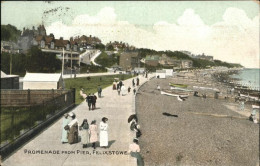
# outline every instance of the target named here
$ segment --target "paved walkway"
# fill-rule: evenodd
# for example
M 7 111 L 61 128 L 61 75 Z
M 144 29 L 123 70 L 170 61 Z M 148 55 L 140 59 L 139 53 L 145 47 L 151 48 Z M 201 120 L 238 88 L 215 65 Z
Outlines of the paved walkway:
M 62 117 L 60 119 L 40 134 L 18 150 L 13 155 L 6 159 L 3 163 L 4 166 L 53 166 L 51 165 L 60 166 L 108 166 L 132 166 L 136 165 L 136 160 L 129 155 L 113 155 L 103 154 L 103 152 L 116 151 L 128 151 L 128 147 L 134 137 L 134 133 L 131 131 L 127 122 L 128 117 L 134 112 L 134 102 L 133 87 L 130 93 L 125 96 L 119 96 L 115 90 L 112 90 L 112 86 L 111 86 L 103 90 L 102 97 L 97 99 L 97 109 L 94 111 L 88 111 L 88 107 L 86 102 L 84 102 L 71 111 L 75 113 L 80 124 L 82 123 L 83 119 L 87 118 L 90 123 L 94 118 L 99 126 L 102 117 L 106 117 L 109 119 L 108 123 L 109 127 L 108 134 L 110 147 L 107 150 L 99 147 L 95 149 L 97 153 L 93 154 L 93 148 L 90 147 L 83 149 L 81 143 L 73 144 L 73 145 L 61 143 L 61 135 Z M 43 153 L 46 151 L 58 152 L 60 154 L 28 154 L 29 149 L 31 151 L 43 150 Z M 123 81 L 126 87 L 132 87 L 132 78 L 127 80 Z M 140 83 L 144 83 L 147 79 L 140 75 Z M 82 154 L 84 150 L 85 154 Z

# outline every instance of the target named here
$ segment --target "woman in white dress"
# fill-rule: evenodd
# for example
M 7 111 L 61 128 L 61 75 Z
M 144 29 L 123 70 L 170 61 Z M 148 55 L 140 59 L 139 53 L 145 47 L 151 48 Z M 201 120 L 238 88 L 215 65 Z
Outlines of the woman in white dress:
M 127 93 L 126 89 L 124 85 L 124 83 L 121 88 L 121 92 L 122 96 L 125 96 Z
M 104 117 L 103 117 L 101 122 L 100 123 L 99 130 L 100 128 L 100 147 L 104 147 L 107 148 L 108 144 L 108 131 L 107 133 L 108 127 L 108 123 L 107 125 L 108 118 Z

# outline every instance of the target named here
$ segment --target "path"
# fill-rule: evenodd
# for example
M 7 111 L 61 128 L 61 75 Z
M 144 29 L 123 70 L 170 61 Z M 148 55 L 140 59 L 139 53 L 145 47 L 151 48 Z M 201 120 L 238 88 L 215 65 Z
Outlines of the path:
M 60 166 L 70 166 L 74 165 L 79 166 L 126 166 L 132 166 L 136 165 L 135 160 L 129 155 L 102 155 L 92 154 L 94 148 L 87 148 L 83 149 L 80 142 L 72 145 L 68 144 L 61 144 L 61 133 L 62 117 L 52 125 L 17 151 L 3 162 L 3 166 L 53 166 L 51 165 Z M 132 88 L 130 93 L 125 96 L 119 96 L 115 90 L 112 90 L 112 85 L 102 91 L 102 97 L 97 99 L 97 109 L 94 111 L 88 111 L 88 107 L 86 102 L 83 102 L 72 111 L 77 115 L 80 125 L 85 117 L 90 122 L 95 119 L 99 125 L 102 117 L 106 117 L 110 120 L 108 122 L 109 128 L 108 132 L 109 134 L 109 140 L 110 148 L 104 149 L 99 147 L 95 150 L 101 153 L 105 151 L 127 151 L 129 145 L 134 137 L 134 133 L 129 129 L 129 125 L 127 122 L 128 117 L 134 112 L 134 98 Z M 57 151 L 61 154 L 29 154 L 24 152 L 27 150 L 31 150 Z M 132 84 L 132 79 L 130 79 L 123 81 L 126 87 L 133 85 Z M 82 150 L 92 155 L 82 154 L 72 154 Z M 147 79 L 140 75 L 140 83 L 144 83 Z M 74 152 L 70 154 L 65 154 L 65 152 Z

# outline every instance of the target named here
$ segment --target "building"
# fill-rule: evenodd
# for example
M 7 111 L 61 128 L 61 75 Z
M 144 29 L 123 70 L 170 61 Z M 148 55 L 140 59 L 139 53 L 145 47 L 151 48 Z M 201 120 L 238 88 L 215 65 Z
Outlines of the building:
M 166 54 L 162 54 L 161 58 L 160 58 L 159 62 L 162 66 L 169 67 L 178 67 L 178 69 L 181 65 L 181 61 L 173 58 L 168 57 Z
M 1 89 L 19 89 L 19 76 L 17 75 L 8 75 L 1 71 Z
M 166 78 L 166 71 L 164 70 L 156 70 L 156 78 Z
M 165 75 L 168 76 L 173 76 L 173 69 L 162 69 L 165 71 Z
M 160 56 L 158 55 L 146 55 L 145 62 L 146 65 L 153 66 L 158 66 L 160 60 Z
M 48 73 L 26 73 L 26 74 L 23 80 L 23 89 L 57 89 L 64 88 L 64 85 L 61 73 L 56 73 L 52 74 Z
M 138 56 L 138 52 L 134 52 L 130 51 L 132 52 L 125 52 L 121 53 L 119 62 L 119 66 L 122 67 L 123 70 L 130 71 L 134 69 L 134 68 L 139 66 L 141 58 Z
M 145 68 L 143 68 L 135 67 L 133 71 L 132 72 L 140 73 L 144 73 L 145 72 Z
M 189 60 L 182 60 L 181 63 L 181 68 L 192 68 L 193 66 L 193 61 Z

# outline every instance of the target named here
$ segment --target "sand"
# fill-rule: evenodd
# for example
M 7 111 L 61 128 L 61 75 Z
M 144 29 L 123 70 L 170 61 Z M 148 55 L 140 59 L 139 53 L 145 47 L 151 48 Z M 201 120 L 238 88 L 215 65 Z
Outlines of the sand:
M 182 83 L 188 84 L 190 90 L 194 85 L 205 86 L 206 83 L 199 85 L 199 82 L 191 81 L 187 79 L 173 78 L 165 79 L 153 79 L 142 86 L 139 90 L 136 97 L 136 111 L 143 136 L 140 137 L 139 142 L 141 148 L 141 152 L 146 166 L 175 165 L 228 165 L 241 166 L 250 165 L 254 166 L 259 164 L 259 124 L 256 124 L 246 119 L 250 112 L 250 106 L 246 106 L 246 111 L 239 113 L 239 104 L 229 101 L 218 99 L 208 98 L 204 99 L 190 95 L 188 99 L 182 102 L 177 100 L 177 98 L 160 94 L 160 91 L 156 90 L 156 86 L 160 85 L 161 89 L 170 89 L 169 82 Z M 214 87 L 220 88 L 223 96 L 226 90 L 224 86 L 213 82 L 209 82 L 210 78 L 207 78 L 208 84 L 215 84 Z M 226 115 L 230 117 L 228 118 L 193 114 L 195 113 Z M 167 116 L 163 115 L 164 112 L 175 115 L 179 117 Z M 213 94 L 213 92 L 208 91 L 206 95 Z M 206 80 L 200 80 L 201 83 Z M 192 78 L 192 74 L 188 76 Z

